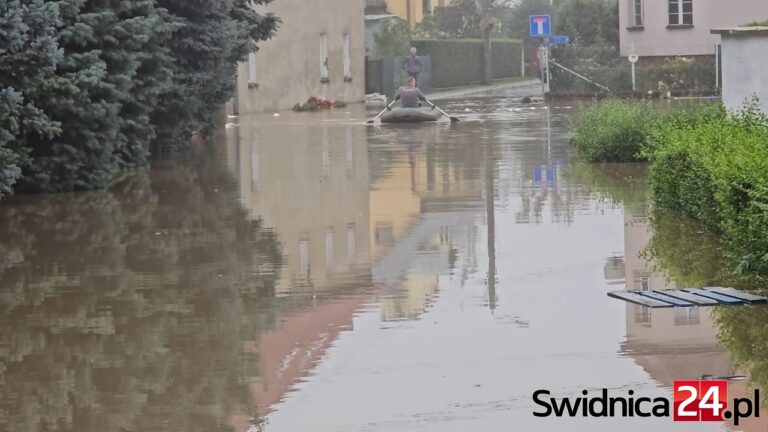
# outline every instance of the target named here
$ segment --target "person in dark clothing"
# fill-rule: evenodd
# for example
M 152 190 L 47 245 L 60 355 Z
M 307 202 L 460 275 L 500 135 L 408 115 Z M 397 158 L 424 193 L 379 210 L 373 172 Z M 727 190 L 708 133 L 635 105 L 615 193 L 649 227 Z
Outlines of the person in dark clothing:
M 400 87 L 395 95 L 394 101 L 399 100 L 402 108 L 417 108 L 421 106 L 421 101 L 428 101 L 424 95 L 416 86 L 416 81 L 414 77 L 409 77 L 406 82 L 405 86 Z
M 417 49 L 413 46 L 410 50 L 410 54 L 402 61 L 402 66 L 408 76 L 414 78 L 418 84 L 418 79 L 419 75 L 422 71 L 422 64 L 421 60 L 417 56 Z

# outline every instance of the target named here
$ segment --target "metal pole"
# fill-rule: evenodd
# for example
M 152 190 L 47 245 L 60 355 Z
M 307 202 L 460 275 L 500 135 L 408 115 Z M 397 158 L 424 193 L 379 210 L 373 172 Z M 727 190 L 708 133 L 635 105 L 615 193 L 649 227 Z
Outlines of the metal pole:
M 720 61 L 720 53 L 719 44 L 715 44 L 715 74 L 716 72 L 715 79 L 715 89 L 719 89 L 719 85 L 720 79 L 719 75 L 720 71 L 719 65 Z
M 545 68 L 544 64 L 546 60 L 544 56 L 544 49 L 543 45 L 538 48 L 539 56 L 539 63 L 540 75 L 542 86 L 542 98 L 546 95 L 545 72 Z
M 521 77 L 525 77 L 525 72 L 526 74 L 525 67 L 525 46 L 523 43 L 521 46 Z
M 547 61 L 545 64 L 547 67 L 547 95 L 549 95 L 550 89 L 550 83 L 552 80 L 552 73 L 550 72 L 549 65 L 549 46 L 547 46 L 543 49 L 546 51 Z
M 635 62 L 631 63 L 631 72 L 632 84 L 632 88 L 633 94 L 636 90 L 636 81 L 635 66 Z

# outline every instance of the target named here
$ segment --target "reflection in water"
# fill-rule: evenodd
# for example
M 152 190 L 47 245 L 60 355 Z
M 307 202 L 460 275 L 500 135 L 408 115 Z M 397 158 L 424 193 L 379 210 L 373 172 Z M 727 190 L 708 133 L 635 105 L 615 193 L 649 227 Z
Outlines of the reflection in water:
M 242 116 L 239 127 L 220 131 L 215 143 L 224 160 L 209 154 L 176 164 L 158 161 L 150 172 L 128 176 L 108 192 L 18 198 L 0 207 L 0 310 L 0 430 L 26 431 L 199 430 L 464 430 L 469 420 L 487 431 L 512 422 L 524 430 L 541 428 L 531 422 L 530 390 L 543 387 L 574 396 L 586 387 L 636 385 L 651 396 L 667 396 L 670 380 L 731 373 L 731 355 L 718 344 L 717 332 L 736 360 L 750 362 L 755 382 L 765 379 L 760 340 L 763 309 L 750 308 L 748 314 L 726 314 L 717 309 L 650 310 L 608 301 L 604 293 L 623 283 L 630 290 L 669 288 L 687 282 L 670 262 L 692 270 L 713 251 L 695 230 L 649 224 L 643 167 L 571 164 L 566 123 L 574 111 L 564 107 L 517 109 L 505 98 L 490 97 L 445 103 L 447 109 L 471 109 L 462 123 L 371 128 L 360 125 L 355 113 L 285 114 L 279 117 Z M 746 394 L 745 382 L 728 388 L 735 395 Z M 621 430 L 649 429 L 615 420 Z M 642 254 L 651 240 L 651 254 Z
M 695 380 L 704 375 L 727 376 L 743 373 L 751 374 L 751 382 L 729 382 L 729 397 L 752 397 L 752 386 L 764 387 L 768 381 L 763 352 L 758 346 L 765 333 L 762 329 L 755 332 L 754 324 L 765 322 L 767 307 L 704 307 L 657 309 L 626 303 L 626 340 L 621 344 L 620 352 L 631 358 L 661 385 L 671 388 L 675 380 Z M 722 257 L 717 238 L 707 233 L 696 222 L 670 214 L 656 213 L 652 223 L 647 213 L 647 190 L 644 179 L 644 167 L 606 164 L 602 166 L 575 166 L 574 172 L 600 194 L 614 202 L 624 204 L 624 252 L 607 258 L 604 277 L 611 283 L 624 283 L 629 291 L 674 289 L 678 287 L 727 285 L 722 272 Z M 758 418 L 751 418 L 740 423 L 738 430 L 758 431 L 768 429 L 768 423 Z
M 270 326 L 270 301 L 281 256 L 273 232 L 265 230 L 259 221 L 248 221 L 239 209 L 225 173 L 203 159 L 171 165 L 158 160 L 152 172 L 131 174 L 107 192 L 19 197 L 0 208 L 0 246 L 7 258 L 0 268 L 0 308 L 0 430 L 19 432 L 50 430 L 62 431 L 177 430 L 198 431 L 227 430 L 227 413 L 251 413 L 253 403 L 242 378 L 259 375 L 258 362 L 243 356 L 243 344 Z

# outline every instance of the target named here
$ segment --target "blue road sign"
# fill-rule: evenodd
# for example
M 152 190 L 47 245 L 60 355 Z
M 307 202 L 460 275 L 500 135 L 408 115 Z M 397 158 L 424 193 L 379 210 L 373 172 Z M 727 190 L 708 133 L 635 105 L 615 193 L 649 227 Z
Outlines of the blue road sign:
M 530 36 L 535 37 L 545 37 L 551 35 L 551 19 L 549 15 L 535 15 L 529 16 L 530 32 Z
M 569 43 L 570 41 L 568 37 L 566 36 L 550 36 L 548 41 L 549 45 L 564 45 Z

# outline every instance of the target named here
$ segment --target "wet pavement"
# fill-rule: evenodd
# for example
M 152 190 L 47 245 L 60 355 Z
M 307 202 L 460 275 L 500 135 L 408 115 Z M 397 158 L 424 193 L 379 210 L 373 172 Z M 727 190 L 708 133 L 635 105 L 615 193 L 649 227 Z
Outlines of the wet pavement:
M 367 112 L 358 106 L 330 113 L 240 117 L 238 126 L 219 129 L 215 149 L 201 149 L 175 161 L 157 160 L 149 172 L 129 173 L 106 192 L 16 197 L 0 206 L 0 430 L 15 431 L 335 431 L 541 431 L 767 430 L 758 418 L 737 428 L 721 423 L 672 423 L 671 419 L 534 417 L 533 391 L 546 388 L 555 397 L 580 397 L 583 389 L 669 398 L 673 380 L 742 373 L 718 338 L 717 318 L 712 308 L 651 310 L 607 298 L 608 290 L 676 287 L 652 260 L 642 255 L 651 240 L 644 166 L 589 165 L 573 161 L 567 131 L 582 102 L 524 105 L 514 94 L 447 100 L 442 107 L 463 117 L 460 123 L 366 127 Z M 663 239 L 673 244 L 706 242 L 696 233 L 672 228 Z M 731 395 L 752 395 L 744 381 L 730 384 Z

